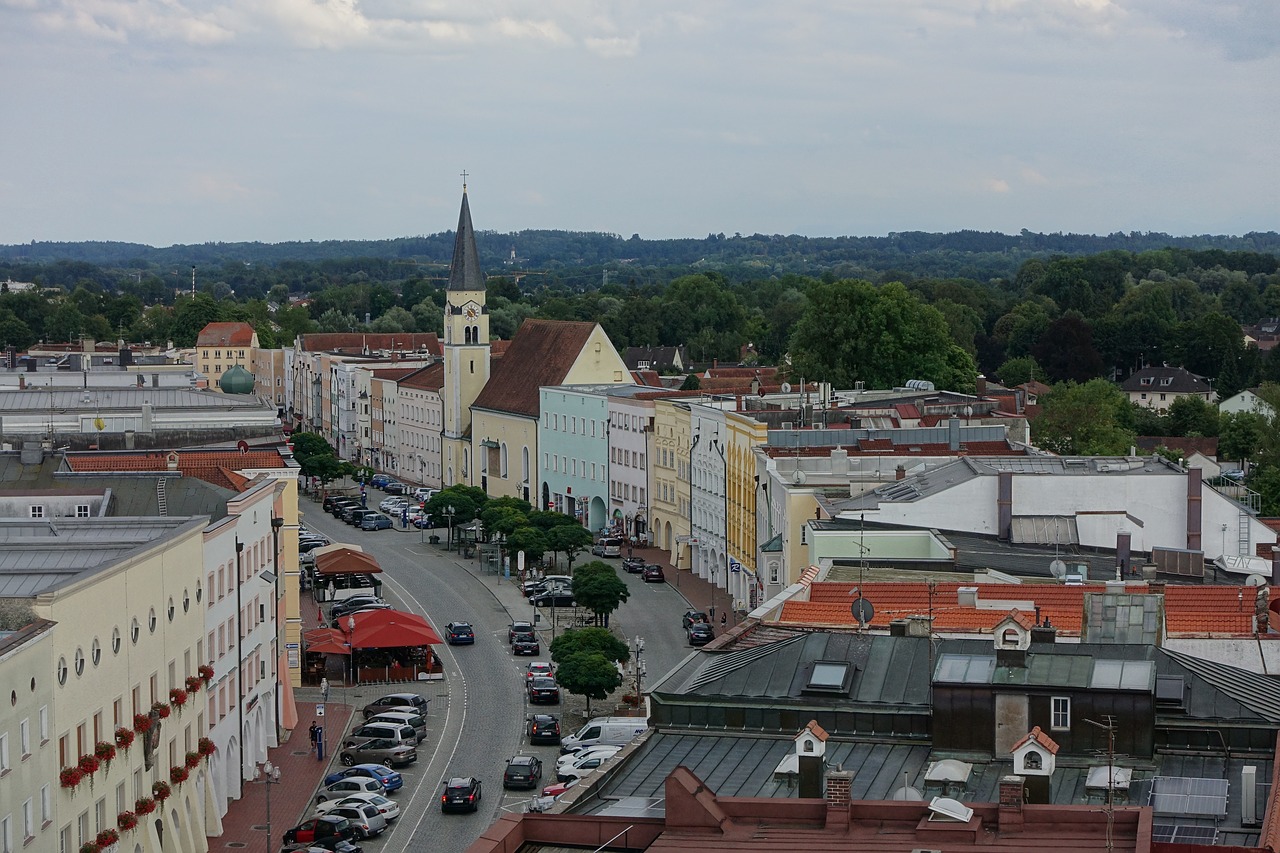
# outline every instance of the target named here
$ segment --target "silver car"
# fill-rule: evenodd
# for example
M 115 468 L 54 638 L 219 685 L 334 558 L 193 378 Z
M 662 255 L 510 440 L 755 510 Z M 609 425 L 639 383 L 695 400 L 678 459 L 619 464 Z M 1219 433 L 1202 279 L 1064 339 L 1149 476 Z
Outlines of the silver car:
M 387 821 L 377 806 L 370 804 L 354 804 L 350 805 L 339 805 L 327 810 L 326 814 L 346 818 L 357 831 L 357 838 L 366 839 L 378 836 L 388 827 Z

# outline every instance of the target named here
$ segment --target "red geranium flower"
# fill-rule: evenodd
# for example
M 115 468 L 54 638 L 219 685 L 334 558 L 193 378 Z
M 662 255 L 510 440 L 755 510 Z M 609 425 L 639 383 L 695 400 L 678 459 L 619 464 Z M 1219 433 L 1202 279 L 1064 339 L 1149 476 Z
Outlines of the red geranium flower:
M 77 767 L 67 767 L 60 770 L 59 779 L 61 787 L 74 790 L 83 779 L 85 773 Z

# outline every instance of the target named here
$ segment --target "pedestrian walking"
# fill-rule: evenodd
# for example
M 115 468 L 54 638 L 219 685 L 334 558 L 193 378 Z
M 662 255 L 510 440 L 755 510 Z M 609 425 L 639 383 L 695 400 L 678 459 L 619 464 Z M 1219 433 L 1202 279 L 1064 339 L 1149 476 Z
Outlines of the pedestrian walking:
M 727 612 L 721 612 L 721 620 L 722 630 L 727 624 Z
M 320 688 L 322 700 L 323 702 L 327 702 L 329 695 L 329 684 L 326 677 L 322 677 Z
M 309 734 L 311 749 L 314 750 L 317 745 L 319 728 L 316 722 L 314 720 L 309 727 Z

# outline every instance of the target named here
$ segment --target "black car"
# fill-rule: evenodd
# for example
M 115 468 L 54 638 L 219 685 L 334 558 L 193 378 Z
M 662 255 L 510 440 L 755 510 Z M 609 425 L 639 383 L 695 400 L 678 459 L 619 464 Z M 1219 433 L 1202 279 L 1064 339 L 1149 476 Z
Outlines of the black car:
M 472 626 L 466 622 L 450 622 L 446 627 L 446 636 L 447 642 L 451 645 L 470 644 L 474 644 L 475 640 L 474 632 Z
M 503 777 L 503 789 L 530 789 L 537 788 L 542 778 L 542 765 L 539 758 L 532 756 L 516 756 L 508 760 Z
M 365 518 L 380 514 L 377 510 L 365 508 L 356 508 L 351 511 L 349 515 L 344 513 L 344 520 L 352 526 L 359 527 Z
M 482 796 L 482 785 L 479 779 L 472 777 L 455 777 L 445 781 L 445 787 L 440 800 L 442 812 L 459 811 L 476 811 Z
M 389 495 L 403 495 L 405 492 L 405 488 L 404 484 L 396 481 L 390 481 L 383 486 L 382 490 Z
M 645 566 L 642 575 L 642 579 L 645 583 L 654 582 L 665 582 L 665 575 L 662 566 L 657 564 L 650 564 Z
M 576 605 L 576 601 L 573 594 L 570 590 L 557 590 L 559 591 L 545 592 L 529 599 L 533 605 L 539 607 L 545 607 L 549 606 L 558 607 L 571 607 Z
M 536 636 L 535 629 L 532 623 L 525 621 L 515 621 L 509 624 L 508 638 L 509 644 L 514 643 L 518 636 L 523 636 L 531 638 Z
M 528 733 L 530 744 L 547 744 L 558 745 L 561 740 L 560 725 L 557 717 L 547 714 L 534 714 L 529 718 Z
M 543 676 L 538 676 L 529 680 L 527 688 L 529 702 L 533 704 L 544 703 L 559 703 L 560 697 L 558 685 L 554 678 Z
M 387 711 L 402 711 L 415 713 L 426 717 L 429 700 L 418 694 L 405 692 L 387 694 L 363 707 L 362 712 L 365 719 Z
M 682 620 L 682 626 L 686 631 L 693 623 L 705 623 L 709 622 L 706 612 L 690 609 L 684 613 Z
M 322 502 L 322 508 L 324 512 L 332 513 L 336 504 L 342 502 L 354 500 L 346 495 L 327 495 Z
M 622 561 L 622 565 L 625 571 L 629 573 L 639 573 L 643 572 L 645 565 L 643 558 L 637 557 L 624 557 Z
M 334 836 L 324 839 L 301 844 L 286 844 L 282 849 L 283 853 L 293 853 L 293 851 L 327 851 L 331 853 L 363 853 L 363 847 L 357 843 Z
M 687 636 L 689 645 L 694 646 L 699 646 L 704 645 L 714 639 L 714 632 L 711 626 L 705 623 L 692 623 L 687 630 Z
M 519 635 L 512 644 L 512 651 L 514 655 L 536 655 L 540 654 L 540 645 L 536 636 L 528 635 Z
M 332 516 L 340 518 L 346 509 L 360 506 L 359 500 L 347 497 L 343 497 L 334 501 L 331 505 L 329 511 Z
M 330 611 L 331 617 L 337 618 L 362 609 L 373 607 L 379 607 L 387 603 L 374 594 L 363 594 L 336 601 Z

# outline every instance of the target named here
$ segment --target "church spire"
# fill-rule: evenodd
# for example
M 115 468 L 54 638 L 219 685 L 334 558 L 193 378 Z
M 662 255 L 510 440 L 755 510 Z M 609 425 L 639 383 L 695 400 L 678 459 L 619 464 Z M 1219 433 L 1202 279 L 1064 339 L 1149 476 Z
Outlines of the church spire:
M 464 180 L 464 186 L 459 221 L 456 233 L 447 290 L 452 291 L 485 291 L 485 281 L 480 265 Z

